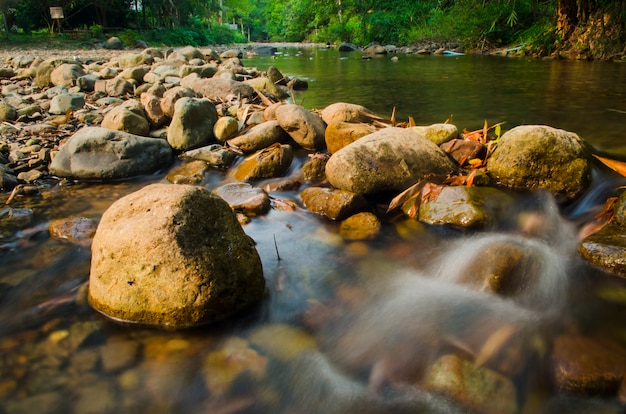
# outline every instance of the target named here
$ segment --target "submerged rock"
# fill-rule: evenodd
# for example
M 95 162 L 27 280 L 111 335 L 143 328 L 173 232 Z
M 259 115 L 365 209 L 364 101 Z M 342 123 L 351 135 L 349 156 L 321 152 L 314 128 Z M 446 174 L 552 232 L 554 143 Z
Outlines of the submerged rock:
M 450 354 L 443 356 L 434 363 L 427 378 L 427 388 L 448 395 L 476 412 L 487 414 L 491 413 L 495 414 L 514 413 L 518 412 L 516 397 L 516 390 L 512 382 L 496 372 L 484 367 L 477 366 L 473 363 L 454 355 Z
M 626 369 L 626 350 L 616 343 L 604 341 L 600 342 L 592 338 L 575 335 L 562 335 L 555 339 L 551 358 L 552 366 L 552 377 L 557 389 L 577 394 L 616 394 L 623 380 Z
M 340 226 L 340 233 L 343 238 L 349 240 L 367 240 L 374 239 L 379 234 L 381 227 L 381 222 L 373 213 L 367 212 L 361 212 L 349 217 L 343 221 Z
M 92 260 L 89 289 L 89 301 L 94 308 L 106 315 L 117 320 L 169 328 L 183 328 L 224 319 L 260 300 L 265 286 L 260 259 L 252 241 L 243 231 L 230 207 L 224 200 L 202 187 L 183 185 L 153 184 L 118 200 L 104 213 L 92 244 Z
M 362 138 L 338 151 L 331 156 L 326 166 L 326 176 L 330 183 L 337 188 L 361 194 L 367 194 L 388 191 L 402 191 L 429 174 L 451 174 L 455 168 L 454 164 L 440 148 L 420 134 L 410 130 L 392 127 L 381 130 Z
M 503 185 L 518 189 L 548 189 L 554 194 L 572 200 L 579 196 L 589 186 L 592 163 L 591 158 L 591 153 L 588 146 L 577 134 L 542 125 L 526 125 L 516 127 L 503 134 L 498 143 L 497 147 L 489 159 L 487 165 L 487 172 L 494 180 Z

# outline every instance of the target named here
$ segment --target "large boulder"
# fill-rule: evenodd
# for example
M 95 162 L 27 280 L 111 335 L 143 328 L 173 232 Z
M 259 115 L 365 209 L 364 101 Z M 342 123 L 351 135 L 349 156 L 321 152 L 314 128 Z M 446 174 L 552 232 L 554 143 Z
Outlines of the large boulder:
M 259 301 L 264 293 L 265 283 L 260 259 L 252 239 L 244 233 L 233 212 L 225 201 L 202 187 L 186 185 L 153 184 L 118 200 L 103 215 L 92 243 L 92 259 L 89 288 L 89 300 L 91 305 L 100 312 L 117 320 L 173 329 L 200 325 L 224 319 Z
M 210 101 L 206 99 L 191 98 L 185 97 L 178 100 L 175 105 L 174 115 L 167 132 L 167 140 L 174 149 L 181 150 L 185 150 L 200 147 L 209 144 L 214 138 L 213 131 L 213 127 L 218 118 L 218 115 L 214 104 Z
M 561 196 L 568 200 L 578 197 L 589 186 L 592 163 L 591 151 L 588 146 L 577 134 L 547 126 L 539 125 L 527 125 L 516 127 L 502 135 L 495 150 L 489 159 L 487 165 L 487 171 L 490 176 L 499 183 L 508 187 L 519 189 L 547 189 L 556 195 Z
M 360 139 L 336 152 L 331 156 L 326 165 L 326 175 L 328 180 L 334 187 L 362 194 L 368 194 L 389 191 L 402 191 L 415 183 L 429 174 L 448 174 L 454 171 L 455 165 L 440 148 L 420 134 L 410 130 L 392 127 L 381 130 Z
M 276 118 L 281 128 L 286 131 L 297 144 L 306 149 L 311 150 L 320 150 L 325 148 L 325 133 L 326 125 L 320 116 L 308 110 L 301 106 L 293 104 L 279 105 L 275 112 Z
M 165 140 L 143 137 L 123 132 L 97 127 L 86 127 L 76 132 L 61 148 L 50 164 L 50 174 L 62 177 L 101 180 L 124 178 L 153 172 L 160 168 L 167 166 L 172 162 L 172 150 Z

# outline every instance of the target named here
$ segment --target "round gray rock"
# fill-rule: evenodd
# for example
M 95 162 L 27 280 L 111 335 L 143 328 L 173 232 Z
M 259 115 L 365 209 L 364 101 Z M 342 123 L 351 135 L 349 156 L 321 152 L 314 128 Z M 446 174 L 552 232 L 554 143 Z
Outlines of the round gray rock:
M 169 165 L 172 161 L 172 149 L 165 140 L 138 136 L 124 132 L 98 127 L 85 127 L 75 133 L 61 148 L 50 164 L 50 174 L 60 177 L 103 180 L 124 178 L 152 172 L 158 169 Z

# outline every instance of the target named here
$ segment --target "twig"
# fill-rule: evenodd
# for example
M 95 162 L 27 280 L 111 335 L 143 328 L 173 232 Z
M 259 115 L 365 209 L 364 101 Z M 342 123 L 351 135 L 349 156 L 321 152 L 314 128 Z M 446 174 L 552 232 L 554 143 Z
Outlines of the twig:
M 275 234 L 273 236 L 274 242 L 277 258 L 278 261 L 281 261 L 281 257 L 280 257 L 277 245 L 276 237 Z

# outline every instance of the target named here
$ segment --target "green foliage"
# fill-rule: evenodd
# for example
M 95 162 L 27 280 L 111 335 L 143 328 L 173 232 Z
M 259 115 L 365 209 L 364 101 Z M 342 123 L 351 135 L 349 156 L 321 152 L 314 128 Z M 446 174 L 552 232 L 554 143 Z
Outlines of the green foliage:
M 116 34 L 117 37 L 126 45 L 134 45 L 140 38 L 139 34 L 135 31 L 131 29 L 126 29 Z
M 98 24 L 94 24 L 89 27 L 89 31 L 91 32 L 91 36 L 94 38 L 102 38 L 104 33 L 103 30 L 103 26 Z
M 204 46 L 214 44 L 242 43 L 247 41 L 240 32 L 231 30 L 227 26 L 213 25 L 207 29 L 203 29 L 184 27 L 165 30 L 161 29 L 150 30 L 144 33 L 144 38 L 147 42 L 159 45 L 182 46 L 186 45 L 199 46 Z

